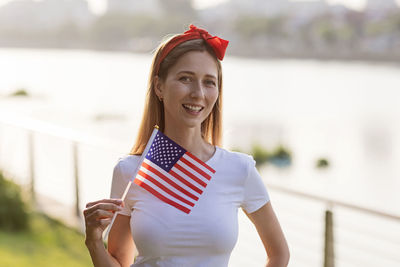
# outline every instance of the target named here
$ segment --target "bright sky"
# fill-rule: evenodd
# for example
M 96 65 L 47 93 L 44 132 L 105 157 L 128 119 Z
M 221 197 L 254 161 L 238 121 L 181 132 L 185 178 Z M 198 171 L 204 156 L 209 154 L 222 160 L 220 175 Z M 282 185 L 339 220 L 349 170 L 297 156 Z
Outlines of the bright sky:
M 366 0 L 326 0 L 327 2 L 332 4 L 337 3 L 343 4 L 344 5 L 350 8 L 358 9 L 362 9 L 365 4 Z M 103 13 L 106 7 L 106 0 L 87 0 L 89 3 L 91 10 L 95 13 Z M 195 6 L 198 8 L 204 8 L 208 6 L 214 5 L 219 3 L 229 1 L 227 0 L 194 0 L 195 2 Z M 13 0 L 0 0 L 0 5 L 11 1 Z M 293 1 L 315 1 L 313 0 L 290 0 Z M 396 0 L 399 5 L 400 5 L 400 0 Z

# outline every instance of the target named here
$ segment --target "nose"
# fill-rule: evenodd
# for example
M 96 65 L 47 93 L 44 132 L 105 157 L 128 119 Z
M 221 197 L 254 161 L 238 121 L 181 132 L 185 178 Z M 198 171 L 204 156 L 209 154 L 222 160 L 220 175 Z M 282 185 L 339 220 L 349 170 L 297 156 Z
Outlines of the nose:
M 204 89 L 202 84 L 200 80 L 199 81 L 193 82 L 191 87 L 190 96 L 192 98 L 203 98 L 204 96 Z

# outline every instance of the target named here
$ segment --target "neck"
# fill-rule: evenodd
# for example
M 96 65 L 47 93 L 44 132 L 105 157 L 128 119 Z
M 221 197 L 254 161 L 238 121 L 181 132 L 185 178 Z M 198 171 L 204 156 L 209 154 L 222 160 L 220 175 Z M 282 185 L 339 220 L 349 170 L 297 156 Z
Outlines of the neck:
M 201 132 L 200 127 L 187 128 L 183 129 L 176 127 L 172 128 L 167 125 L 165 127 L 164 134 L 166 135 L 188 151 L 199 158 L 204 161 L 208 160 L 211 146 L 201 137 Z

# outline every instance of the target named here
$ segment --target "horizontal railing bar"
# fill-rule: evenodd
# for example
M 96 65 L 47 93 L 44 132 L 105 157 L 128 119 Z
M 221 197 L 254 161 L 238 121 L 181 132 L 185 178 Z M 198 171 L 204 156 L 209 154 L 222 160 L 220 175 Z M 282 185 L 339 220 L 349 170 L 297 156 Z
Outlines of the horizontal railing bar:
M 290 206 L 290 201 L 286 202 L 281 202 L 279 198 L 274 198 L 275 203 L 272 203 L 278 206 L 280 210 L 285 210 L 286 212 L 290 212 L 290 214 L 296 214 L 302 217 L 307 218 L 320 218 L 323 214 L 323 207 L 322 209 L 323 204 L 321 204 L 321 207 L 311 207 L 313 208 L 307 207 L 304 203 L 298 204 L 300 203 L 294 203 Z
M 311 241 L 309 237 L 305 235 L 297 235 L 287 230 L 285 232 L 286 236 L 287 234 L 287 239 L 291 241 L 295 241 L 296 246 L 299 246 L 305 249 L 309 249 L 312 250 L 316 248 L 314 247 L 319 247 L 320 245 L 323 241 L 321 240 L 324 238 L 313 237 Z M 312 251 L 314 252 L 309 252 L 312 254 L 318 254 L 320 252 Z
M 355 250 L 360 251 L 361 256 L 362 258 L 362 254 L 368 254 L 372 255 L 373 254 L 375 258 L 380 259 L 384 259 L 388 261 L 396 262 L 400 263 L 400 259 L 393 254 L 391 253 L 387 253 L 381 250 L 378 250 L 374 248 L 363 246 L 359 244 L 353 243 L 352 245 L 350 242 L 346 243 L 343 242 L 343 246 L 340 242 L 335 241 L 335 245 L 336 247 L 340 246 L 346 249 L 351 249 Z
M 353 247 L 345 246 L 340 244 L 336 244 L 337 248 L 337 254 L 341 255 L 339 256 L 334 256 L 335 260 L 342 259 L 342 260 L 351 261 L 349 262 L 354 261 L 358 263 L 357 267 L 358 266 L 366 266 L 373 261 L 374 262 L 378 262 L 378 261 L 383 265 L 378 265 L 381 266 L 392 266 L 392 263 L 398 263 L 398 260 L 396 259 L 384 257 L 378 257 L 381 255 L 377 255 L 374 253 L 369 253 L 357 247 Z M 389 261 L 390 265 L 386 265 Z M 376 264 L 372 266 L 377 266 Z M 373 255 L 372 257 L 370 256 Z
M 328 205 L 332 205 L 339 206 L 371 214 L 395 220 L 400 220 L 400 215 L 397 215 L 368 208 L 363 207 L 348 203 L 347 203 L 329 198 L 314 195 L 287 188 L 273 184 L 269 183 L 267 183 L 268 188 L 274 190 L 278 191 L 292 195 L 319 201 L 327 203 Z
M 306 223 L 302 223 L 306 221 L 300 221 L 296 219 L 297 220 L 293 222 L 293 221 L 288 223 L 288 217 L 279 216 L 280 220 L 280 221 L 291 228 L 297 231 L 302 231 L 305 235 L 311 232 L 315 231 L 316 227 L 320 227 L 317 225 L 307 225 Z M 322 227 L 321 228 L 322 230 Z
M 338 266 L 355 267 L 363 266 L 364 267 L 377 267 L 373 265 L 368 265 L 368 263 L 357 261 L 359 260 L 355 260 L 352 258 L 343 258 L 341 255 L 340 257 L 334 256 L 335 264 Z
M 305 247 L 298 245 L 294 246 L 296 247 L 289 247 L 291 255 L 297 255 L 298 258 L 301 254 L 301 258 L 305 260 L 309 260 L 307 261 L 313 260 L 317 258 L 317 259 L 321 257 L 321 253 L 314 248 L 314 249 L 310 249 L 309 247 Z
M 361 227 L 357 227 L 355 224 L 351 225 L 348 222 L 346 225 L 342 223 L 341 222 L 339 226 L 337 222 L 334 226 L 335 231 L 346 232 L 356 233 L 361 236 L 365 235 L 367 232 L 369 236 L 370 236 L 375 238 L 376 239 L 389 243 L 400 246 L 399 242 L 400 238 L 393 237 L 393 232 L 392 235 L 387 234 L 387 235 L 381 232 L 373 231 L 370 229 L 362 229 Z

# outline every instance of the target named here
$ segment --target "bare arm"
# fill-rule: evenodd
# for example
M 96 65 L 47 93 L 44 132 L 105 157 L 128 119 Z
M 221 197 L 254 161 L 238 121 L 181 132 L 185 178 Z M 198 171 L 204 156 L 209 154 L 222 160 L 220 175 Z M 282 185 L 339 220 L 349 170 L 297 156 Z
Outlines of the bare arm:
M 288 245 L 285 238 L 277 218 L 272 208 L 270 201 L 255 212 L 249 214 L 245 212 L 249 219 L 253 222 L 262 241 L 268 257 L 267 263 L 266 267 L 283 267 L 288 265 L 290 255 Z
M 128 262 L 130 255 L 133 262 L 133 250 L 131 250 L 131 255 L 127 251 L 132 248 L 133 241 L 130 232 L 129 221 L 130 217 L 119 215 L 117 216 L 109 236 L 109 252 L 105 248 L 102 239 L 102 234 L 105 229 L 110 223 L 113 216 L 114 212 L 119 211 L 122 204 L 121 200 L 111 199 L 105 199 L 87 204 L 84 214 L 86 229 L 86 238 L 85 243 L 88 249 L 92 259 L 93 265 L 97 267 L 118 267 L 129 266 Z M 111 251 L 110 245 L 113 249 Z
M 122 215 L 117 215 L 116 219 L 112 228 L 111 229 L 108 240 L 108 251 L 112 256 L 118 260 L 122 267 L 129 266 L 133 263 L 134 257 L 134 253 L 136 249 L 132 236 L 130 228 L 130 217 Z

